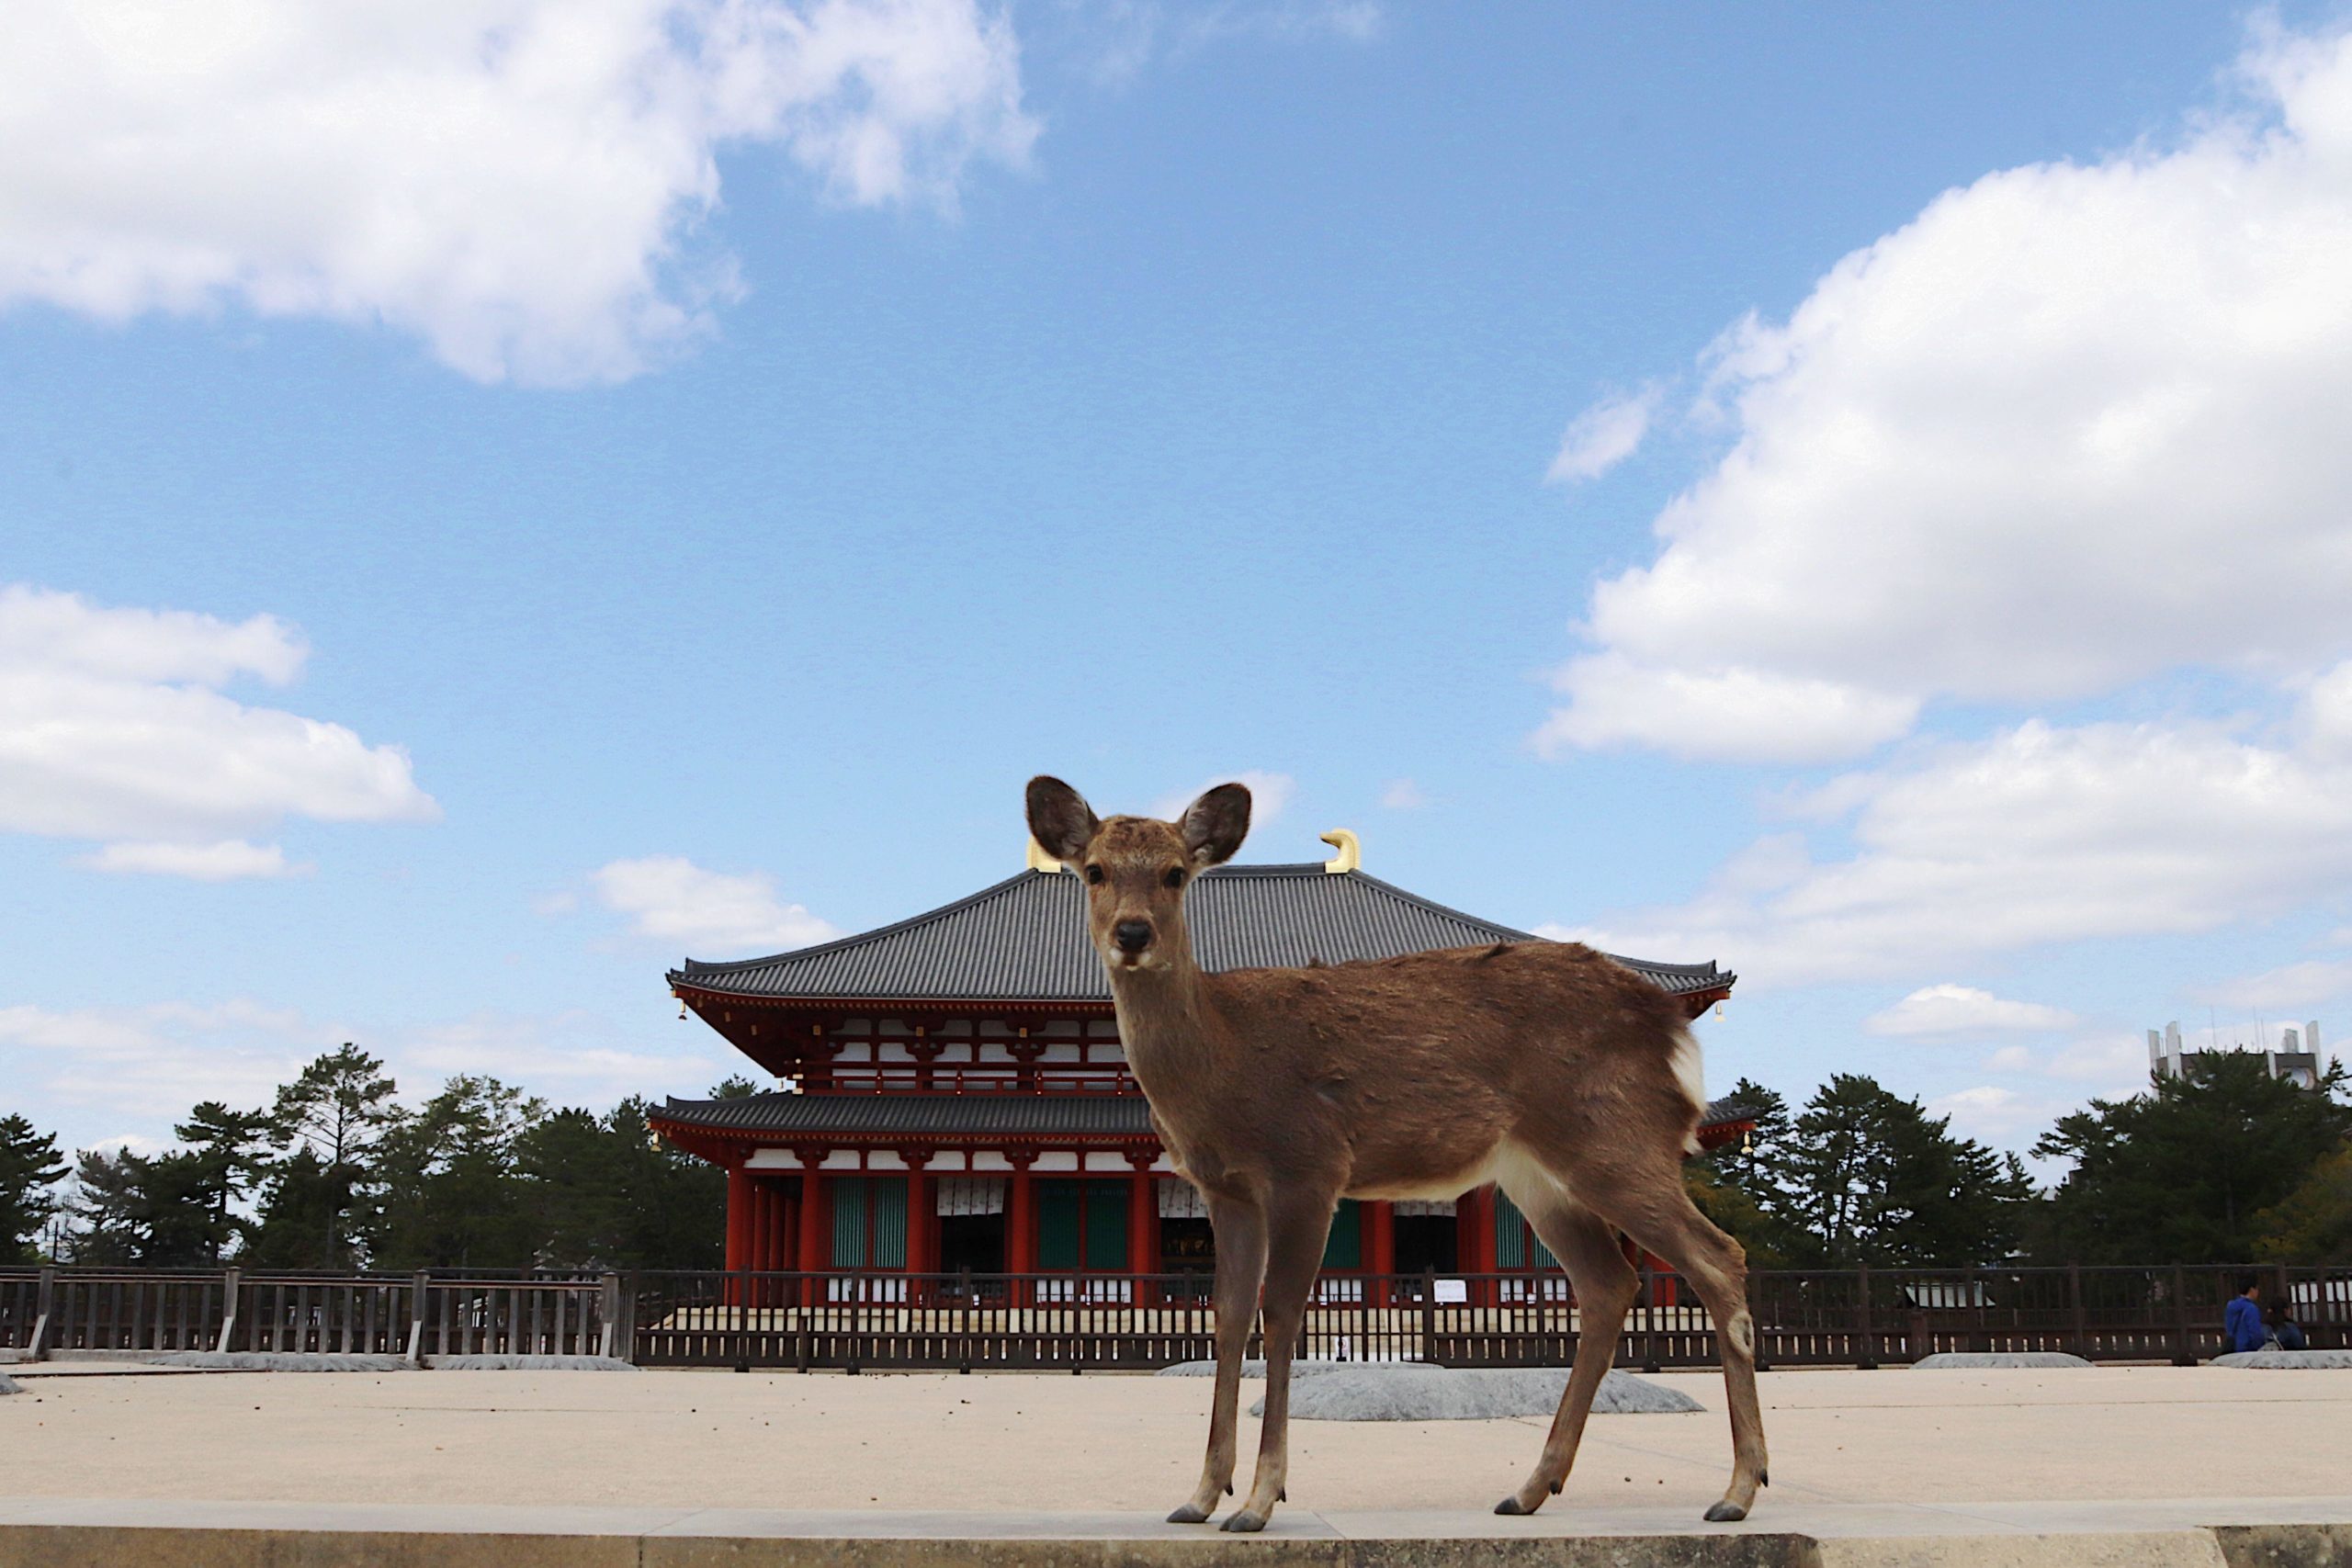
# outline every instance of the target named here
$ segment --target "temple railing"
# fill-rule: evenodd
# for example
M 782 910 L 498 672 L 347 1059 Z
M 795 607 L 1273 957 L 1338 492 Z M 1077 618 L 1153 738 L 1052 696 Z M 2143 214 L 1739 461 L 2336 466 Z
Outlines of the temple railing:
M 619 1356 L 643 1365 L 785 1369 L 1146 1370 L 1214 1356 L 1216 1319 L 1206 1274 L 656 1271 L 583 1273 L 463 1271 L 346 1275 L 252 1271 L 0 1268 L 0 1359 L 202 1350 L 392 1354 L 420 1359 L 465 1354 Z M 2242 1274 L 2256 1274 L 2265 1298 L 2285 1300 L 2313 1348 L 2352 1348 L 2352 1264 L 2330 1268 L 2163 1266 L 1753 1271 L 1747 1290 L 1759 1367 L 1904 1365 L 1939 1351 L 2064 1351 L 2092 1360 L 2194 1362 L 2219 1352 L 2222 1311 Z M 1462 1367 L 1558 1364 L 1573 1359 L 1584 1323 L 1566 1280 L 1557 1271 L 1385 1275 L 1330 1272 L 1318 1280 L 1298 1352 L 1318 1359 L 1419 1361 Z M 1654 1272 L 1620 1333 L 1616 1363 L 1634 1370 L 1714 1363 L 1717 1326 L 1684 1280 Z
M 616 1332 L 624 1297 L 621 1275 L 451 1270 L 359 1275 L 287 1271 L 56 1269 L 0 1269 L 0 1358 L 36 1359 L 52 1356 L 143 1356 L 179 1351 L 387 1354 L 414 1359 L 459 1354 L 616 1355 L 626 1350 Z

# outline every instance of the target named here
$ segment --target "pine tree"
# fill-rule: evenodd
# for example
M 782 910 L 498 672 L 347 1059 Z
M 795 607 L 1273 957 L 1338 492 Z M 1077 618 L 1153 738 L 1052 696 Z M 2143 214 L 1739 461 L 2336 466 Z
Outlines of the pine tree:
M 36 1258 L 40 1233 L 58 1206 L 55 1186 L 68 1173 L 53 1134 L 37 1134 L 31 1122 L 18 1113 L 0 1117 L 0 1261 L 30 1261 Z
M 1815 1094 L 1796 1121 L 1785 1173 L 1802 1263 L 1841 1268 L 1864 1263 L 1920 1266 L 1953 1266 L 2000 1261 L 2016 1254 L 2036 1192 L 2020 1162 L 1950 1132 L 1949 1119 L 1929 1117 L 1917 1100 L 1899 1098 L 1865 1075 L 1836 1075 Z
M 2035 1146 L 2041 1156 L 2071 1161 L 2073 1168 L 2053 1192 L 2041 1249 L 2056 1259 L 2117 1263 L 2232 1263 L 2251 1259 L 2277 1221 L 2266 1221 L 2352 1133 L 2344 1068 L 2335 1065 L 2314 1089 L 2270 1077 L 2261 1058 L 2252 1053 L 2222 1052 L 2194 1058 L 2186 1076 L 2157 1076 L 2147 1091 L 2120 1101 L 2092 1100 L 2088 1108 L 2063 1118 Z
M 187 1173 L 194 1199 L 204 1211 L 201 1247 L 207 1261 L 217 1266 L 225 1256 L 250 1241 L 254 1224 L 235 1211 L 236 1204 L 259 1186 L 268 1167 L 268 1149 L 274 1131 L 274 1117 L 263 1111 L 234 1112 L 218 1100 L 200 1101 L 175 1130 L 193 1163 Z
M 522 1139 L 547 1114 L 544 1103 L 487 1076 L 458 1075 L 422 1109 L 397 1118 L 380 1145 L 383 1202 L 369 1236 L 373 1255 L 388 1267 L 528 1268 L 540 1261 L 541 1242 L 516 1166 Z
M 318 1170 L 301 1170 L 302 1190 L 279 1194 L 313 1212 L 321 1226 L 315 1268 L 356 1267 L 359 1255 L 355 1235 L 362 1221 L 356 1213 L 374 1187 L 374 1156 L 394 1117 L 394 1080 L 382 1073 L 383 1063 L 347 1042 L 337 1051 L 322 1055 L 305 1066 L 294 1083 L 280 1088 L 272 1114 L 274 1142 L 280 1150 L 299 1142 L 313 1155 Z M 311 1248 L 284 1236 L 277 1245 L 288 1252 L 311 1252 Z

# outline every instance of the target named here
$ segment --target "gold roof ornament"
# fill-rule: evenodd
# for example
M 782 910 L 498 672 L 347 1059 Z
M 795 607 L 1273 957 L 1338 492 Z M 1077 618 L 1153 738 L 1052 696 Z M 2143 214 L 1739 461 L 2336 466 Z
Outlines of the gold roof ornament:
M 1048 855 L 1033 835 L 1027 840 L 1026 855 L 1026 868 L 1031 871 L 1050 874 L 1057 874 L 1065 870 L 1063 863 Z
M 1321 834 L 1320 840 L 1335 848 L 1338 853 L 1323 864 L 1324 872 L 1331 874 L 1342 874 L 1359 870 L 1361 863 L 1361 848 L 1359 837 L 1351 829 L 1339 828 Z

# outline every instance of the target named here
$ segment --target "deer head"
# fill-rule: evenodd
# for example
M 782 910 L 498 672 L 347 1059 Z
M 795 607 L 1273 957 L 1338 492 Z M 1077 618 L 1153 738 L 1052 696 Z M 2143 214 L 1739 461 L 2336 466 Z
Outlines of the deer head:
M 1248 830 L 1252 799 L 1247 787 L 1234 782 L 1215 786 L 1191 804 L 1176 822 L 1125 815 L 1100 820 L 1079 793 L 1059 779 L 1042 775 L 1031 780 L 1025 795 L 1029 828 L 1042 848 L 1080 874 L 1088 888 L 1090 938 L 1112 974 L 1189 965 L 1193 955 L 1183 911 L 1182 891 L 1196 874 L 1228 859 L 1238 851 Z

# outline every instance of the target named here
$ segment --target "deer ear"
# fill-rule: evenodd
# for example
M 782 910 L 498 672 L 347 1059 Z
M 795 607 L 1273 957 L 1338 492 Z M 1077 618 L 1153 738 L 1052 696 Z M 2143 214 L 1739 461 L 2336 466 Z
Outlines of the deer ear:
M 1245 785 L 1229 782 L 1208 790 L 1185 809 L 1179 825 L 1186 847 L 1198 865 L 1212 866 L 1228 860 L 1239 848 L 1250 826 L 1251 795 Z
M 1067 863 L 1078 863 L 1099 829 L 1099 820 L 1083 798 L 1070 785 L 1053 776 L 1040 775 L 1032 779 L 1026 788 L 1026 813 L 1030 831 L 1045 852 Z

